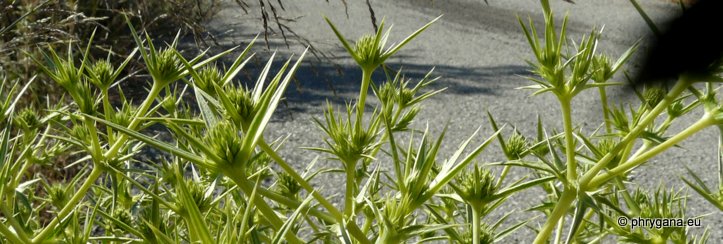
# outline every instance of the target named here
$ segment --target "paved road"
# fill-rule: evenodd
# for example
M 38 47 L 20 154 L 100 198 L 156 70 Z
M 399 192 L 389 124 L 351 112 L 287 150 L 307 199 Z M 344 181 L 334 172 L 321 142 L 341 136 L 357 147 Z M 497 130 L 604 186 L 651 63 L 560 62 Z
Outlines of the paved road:
M 557 102 L 549 95 L 529 97 L 529 92 L 513 89 L 531 83 L 522 77 L 530 75 L 525 60 L 533 58 L 517 22 L 516 15 L 542 24 L 541 11 L 537 0 L 490 0 L 489 6 L 478 0 L 451 0 L 447 1 L 409 0 L 383 1 L 372 1 L 377 17 L 386 17 L 386 22 L 395 25 L 390 41 L 398 40 L 439 15 L 445 16 L 387 63 L 395 67 L 403 67 L 408 77 L 419 78 L 435 66 L 435 74 L 443 77 L 434 88 L 448 87 L 447 91 L 427 101 L 415 127 L 423 129 L 427 123 L 436 135 L 447 121 L 450 125 L 442 158 L 452 153 L 459 143 L 481 126 L 485 138 L 491 134 L 485 114 L 487 109 L 501 122 L 516 126 L 522 133 L 532 136 L 537 115 L 541 115 L 548 129 L 561 128 Z M 319 154 L 300 149 L 301 146 L 323 146 L 321 131 L 311 122 L 311 118 L 323 116 L 322 107 L 327 100 L 340 105 L 356 96 L 360 74 L 343 50 L 321 16 L 326 15 L 336 23 L 348 38 L 353 39 L 365 33 L 373 31 L 364 1 L 348 1 L 348 18 L 339 0 L 295 0 L 285 2 L 284 17 L 300 17 L 288 25 L 300 36 L 307 39 L 318 49 L 328 54 L 335 63 L 321 62 L 312 57 L 299 72 L 299 84 L 288 91 L 287 105 L 279 110 L 266 137 L 290 136 L 280 154 L 301 168 Z M 594 1 L 580 0 L 576 5 L 553 0 L 553 8 L 559 18 L 568 12 L 570 37 L 576 40 L 593 29 L 604 27 L 604 34 L 600 45 L 603 51 L 616 57 L 637 40 L 651 33 L 627 0 Z M 702 176 L 709 185 L 717 184 L 715 172 L 716 131 L 708 129 L 683 143 L 684 149 L 675 149 L 656 158 L 635 172 L 635 184 L 651 189 L 660 184 L 680 188 L 683 184 L 677 177 L 686 173 L 680 165 L 686 165 Z M 258 14 L 245 15 L 230 3 L 211 24 L 219 32 L 220 42 L 226 46 L 248 41 L 259 29 Z M 573 118 L 576 126 L 591 132 L 601 124 L 597 92 L 588 91 L 575 99 Z M 692 192 L 689 215 L 714 213 L 703 220 L 713 231 L 713 243 L 722 240 L 723 215 Z M 524 209 L 543 199 L 540 192 L 533 189 L 514 197 L 492 219 L 504 212 Z M 655 21 L 662 21 L 664 17 L 676 13 L 676 6 L 661 0 L 641 1 Z M 331 175 L 315 183 L 330 193 L 342 194 L 343 177 Z M 270 48 L 285 55 L 302 52 L 303 45 L 293 44 L 288 50 L 278 35 L 270 36 Z M 502 156 L 496 144 L 480 157 L 480 162 L 501 160 Z M 529 242 L 534 234 L 524 228 L 508 241 Z M 528 213 L 513 216 L 512 221 L 521 221 L 535 215 Z M 270 52 L 262 45 L 257 45 L 257 52 L 267 58 Z M 323 161 L 318 166 L 339 166 L 339 162 Z M 630 97 L 612 95 L 613 101 L 622 101 Z M 680 129 L 688 120 L 674 125 L 673 131 Z M 527 172 L 521 170 L 514 172 L 516 177 L 522 176 Z

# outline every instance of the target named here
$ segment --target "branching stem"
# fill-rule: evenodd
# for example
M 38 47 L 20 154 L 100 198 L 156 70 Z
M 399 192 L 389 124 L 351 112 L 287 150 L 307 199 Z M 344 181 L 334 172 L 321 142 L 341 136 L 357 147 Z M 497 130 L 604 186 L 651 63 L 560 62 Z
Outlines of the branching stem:
M 666 109 L 670 104 L 674 102 L 676 98 L 692 84 L 692 82 L 682 77 L 668 93 L 661 102 L 643 118 L 636 127 L 629 132 L 613 149 L 595 164 L 595 166 L 584 174 L 580 180 L 579 184 L 582 190 L 591 190 L 588 186 L 590 182 L 600 171 L 606 167 L 609 162 L 625 148 L 628 144 L 633 142 L 644 130 L 648 125 L 655 121 L 658 115 Z
M 64 219 L 77 207 L 79 202 L 84 198 L 86 193 L 94 183 L 97 178 L 100 177 L 103 171 L 98 167 L 94 167 L 88 176 L 85 181 L 63 208 L 60 211 L 54 219 L 37 235 L 32 239 L 32 243 L 38 243 L 43 240 L 49 235 L 53 232 L 60 222 L 60 221 Z
M 277 215 L 275 211 L 265 202 L 263 198 L 257 197 L 253 199 L 256 207 L 261 213 L 269 222 L 273 226 L 276 231 L 282 228 L 283 222 Z M 249 197 L 253 191 L 254 187 L 247 182 L 245 176 L 237 170 L 228 170 L 224 172 L 226 176 L 227 176 L 239 186 L 245 194 Z M 296 236 L 293 232 L 288 231 L 285 236 L 290 243 L 305 243 Z
M 707 115 L 686 129 L 662 143 L 654 147 L 642 154 L 600 175 L 593 178 L 588 187 L 596 188 L 610 179 L 644 163 L 651 158 L 663 152 L 701 130 L 715 124 L 714 116 Z
M 260 148 L 270 156 L 284 171 L 301 185 L 306 191 L 311 192 L 312 196 L 332 215 L 337 223 L 343 223 L 344 215 L 329 201 L 309 184 L 308 181 L 301 176 L 262 139 L 261 139 L 259 143 Z M 355 237 L 359 242 L 366 243 L 368 241 L 363 233 L 355 223 L 348 223 L 346 227 L 347 227 L 351 235 Z
M 142 120 L 141 118 L 144 117 L 147 112 L 155 99 L 162 90 L 163 86 L 156 82 L 154 82 L 148 95 L 144 101 L 138 109 L 135 115 L 131 121 L 128 127 L 129 129 L 134 130 L 138 127 Z M 121 134 L 108 151 L 104 154 L 104 158 L 111 158 L 115 157 L 118 152 L 128 138 L 127 134 Z
M 566 215 L 569 209 L 572 205 L 576 197 L 576 189 L 565 189 L 562 194 L 552 213 L 550 215 L 540 231 L 536 237 L 533 243 L 539 244 L 546 243 L 552 231 L 556 226 L 558 221 Z

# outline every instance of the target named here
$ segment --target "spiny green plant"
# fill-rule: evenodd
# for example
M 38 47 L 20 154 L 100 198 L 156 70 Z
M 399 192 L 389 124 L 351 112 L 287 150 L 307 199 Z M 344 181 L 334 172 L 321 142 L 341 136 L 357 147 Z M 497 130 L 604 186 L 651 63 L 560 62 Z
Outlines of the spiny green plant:
M 391 28 L 382 34 L 384 27 L 384 19 L 381 23 L 375 34 L 362 36 L 356 42 L 353 48 L 346 39 L 327 17 L 325 19 L 343 46 L 346 50 L 356 62 L 362 71 L 362 77 L 359 96 L 357 103 L 357 119 L 360 124 L 366 102 L 367 92 L 371 82 L 371 77 L 375 70 L 379 67 L 390 57 L 396 53 L 404 46 L 421 33 L 442 16 L 440 16 L 425 25 L 395 45 L 384 50 Z
M 384 49 L 389 32 L 365 36 L 352 48 L 328 18 L 330 26 L 362 71 L 359 99 L 340 108 L 331 103 L 316 122 L 325 135 L 326 147 L 309 148 L 341 162 L 341 168 L 317 168 L 317 162 L 289 162 L 280 152 L 284 139 L 267 141 L 265 133 L 285 91 L 307 52 L 274 68 L 274 54 L 262 68 L 254 84 L 242 85 L 235 79 L 252 57 L 250 44 L 224 69 L 214 63 L 237 49 L 231 49 L 210 57 L 205 51 L 191 58 L 177 48 L 177 40 L 158 48 L 147 32 L 141 37 L 129 26 L 149 78 L 148 95 L 137 105 L 127 99 L 118 83 L 130 57 L 114 68 L 112 56 L 96 60 L 86 47 L 82 55 L 63 58 L 50 46 L 44 59 L 35 60 L 45 73 L 70 95 L 66 103 L 44 107 L 15 107 L 29 86 L 7 78 L 0 86 L 0 233 L 8 243 L 82 242 L 207 243 L 387 243 L 441 241 L 453 243 L 497 243 L 526 226 L 537 232 L 536 243 L 546 243 L 554 233 L 554 242 L 599 242 L 612 237 L 619 241 L 643 243 L 678 242 L 705 243 L 711 232 L 675 227 L 656 229 L 628 229 L 618 226 L 615 218 L 687 218 L 685 191 L 659 189 L 651 193 L 631 183 L 631 171 L 707 127 L 723 128 L 723 112 L 712 80 L 719 80 L 718 73 L 707 77 L 683 75 L 673 88 L 645 87 L 636 92 L 639 102 L 608 105 L 606 87 L 617 84 L 616 75 L 635 49 L 635 44 L 615 61 L 596 50 L 601 31 L 593 31 L 576 46 L 566 37 L 566 18 L 558 35 L 550 6 L 542 0 L 546 27 L 541 41 L 534 26 L 521 23 L 536 58 L 531 63 L 535 94 L 550 93 L 560 102 L 563 128 L 549 130 L 538 115 L 536 135 L 527 136 L 515 127 L 500 126 L 490 112 L 487 116 L 493 133 L 474 147 L 480 128 L 442 159 L 447 127 L 437 136 L 415 123 L 425 101 L 444 90 L 427 89 L 438 79 L 429 73 L 418 81 L 405 78 L 401 70 L 394 73 L 384 67 L 385 80 L 373 80 L 371 74 L 432 23 L 426 25 L 392 48 Z M 603 125 L 591 132 L 576 126 L 571 110 L 575 96 L 595 87 L 601 97 Z M 539 186 L 543 200 L 527 210 L 541 213 L 546 223 L 535 229 L 535 219 L 512 223 L 510 216 L 520 212 L 502 207 L 521 191 Z M 48 180 L 32 169 L 54 167 L 58 157 L 70 155 L 74 162 L 65 167 L 78 171 L 61 181 Z M 332 203 L 336 196 L 315 185 L 328 174 L 342 174 L 346 182 L 341 206 Z M 692 180 L 682 180 L 717 208 L 721 208 L 721 192 L 710 188 L 691 171 Z M 700 109 L 704 116 L 680 132 L 669 132 L 672 124 Z M 503 154 L 498 162 L 478 162 L 479 157 L 496 140 Z M 526 167 L 528 175 L 512 177 L 512 167 Z M 366 103 L 367 88 L 371 87 L 379 103 Z M 150 128 L 165 128 L 172 137 L 155 136 Z M 151 148 L 164 152 L 149 160 L 144 153 Z M 120 101 L 111 104 L 110 91 L 119 94 Z M 365 106 L 373 107 L 372 113 L 364 114 Z
M 568 44 L 566 33 L 567 17 L 563 20 L 560 33 L 556 32 L 555 21 L 548 1 L 542 1 L 545 29 L 541 42 L 533 24 L 526 25 L 519 21 L 537 60 L 529 62 L 537 76 L 529 78 L 537 84 L 523 88 L 536 89 L 534 95 L 551 92 L 559 100 L 564 128 L 560 142 L 549 143 L 552 160 L 536 156 L 541 163 L 529 162 L 514 164 L 530 168 L 542 173 L 555 175 L 560 185 L 543 185 L 543 189 L 549 193 L 552 204 L 538 209 L 548 217 L 535 239 L 535 243 L 545 243 L 555 231 L 555 242 L 563 240 L 563 224 L 568 213 L 574 213 L 568 225 L 569 230 L 566 241 L 585 241 L 598 240 L 608 234 L 618 235 L 620 240 L 634 241 L 633 234 L 614 231 L 591 231 L 584 226 L 596 215 L 601 219 L 605 219 L 612 209 L 630 216 L 641 216 L 640 200 L 629 191 L 629 173 L 655 156 L 670 149 L 685 139 L 705 128 L 721 124 L 720 107 L 714 94 L 711 81 L 716 81 L 719 74 L 712 74 L 706 77 L 682 75 L 672 88 L 666 90 L 662 87 L 646 87 L 642 93 L 637 93 L 641 104 L 635 108 L 632 104 L 622 104 L 617 108 L 610 108 L 605 93 L 605 87 L 621 83 L 613 82 L 614 74 L 627 61 L 637 45 L 630 48 L 612 65 L 606 56 L 595 53 L 600 33 L 593 32 L 576 45 L 572 45 L 572 54 L 562 52 Z M 575 130 L 570 105 L 573 98 L 585 89 L 598 87 L 601 98 L 605 133 L 586 136 Z M 667 136 L 670 123 L 702 104 L 705 108 L 703 117 L 679 132 Z M 683 196 L 656 198 L 657 204 L 671 204 Z M 683 234 L 678 241 L 686 242 L 704 240 L 706 233 L 700 238 Z M 703 94 L 692 84 L 706 82 L 709 92 Z M 599 230 L 620 228 L 609 223 L 600 225 Z M 711 193 L 698 186 L 701 193 L 711 199 Z M 556 149 L 566 152 L 564 159 L 556 155 Z M 693 102 L 685 105 L 692 94 Z M 684 94 L 687 89 L 691 94 Z

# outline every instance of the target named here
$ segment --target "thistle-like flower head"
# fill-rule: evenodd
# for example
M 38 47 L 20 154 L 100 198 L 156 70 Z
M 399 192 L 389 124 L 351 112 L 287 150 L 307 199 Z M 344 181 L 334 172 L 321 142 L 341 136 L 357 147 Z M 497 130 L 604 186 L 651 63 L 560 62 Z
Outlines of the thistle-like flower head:
M 225 164 L 229 166 L 233 165 L 237 165 L 241 163 L 241 151 L 242 141 L 238 134 L 238 130 L 230 123 L 225 121 L 219 123 L 209 130 L 204 140 L 211 149 L 215 156 L 221 159 L 222 162 L 216 162 L 221 164 Z
M 124 224 L 128 226 L 134 226 L 134 220 L 133 216 L 130 212 L 129 210 L 121 208 L 117 208 L 113 211 L 112 215 L 114 219 L 118 221 L 118 222 L 108 220 L 108 226 L 112 226 L 114 228 L 123 228 L 117 223 L 119 222 Z
M 242 121 L 235 121 L 238 123 L 249 123 L 253 118 L 256 114 L 257 109 L 256 104 L 253 99 L 251 91 L 246 88 L 242 86 L 230 86 L 224 89 L 227 96 L 233 108 L 233 111 L 226 111 L 229 113 L 234 113 L 239 116 Z M 228 117 L 235 118 L 229 114 Z
M 592 61 L 593 69 L 592 75 L 591 77 L 595 82 L 600 83 L 605 82 L 611 78 L 613 74 L 611 62 L 608 56 L 600 54 L 595 56 Z
M 458 182 L 460 190 L 459 195 L 465 201 L 473 205 L 477 205 L 484 204 L 493 199 L 494 195 L 497 190 L 496 182 L 493 176 L 488 170 L 479 167 L 475 165 L 472 171 L 468 171 L 460 175 L 458 179 Z
M 33 109 L 29 108 L 25 108 L 18 113 L 13 119 L 14 125 L 26 131 L 32 130 L 37 128 L 41 125 L 40 119 L 37 114 Z
M 359 64 L 364 67 L 373 66 L 375 67 L 383 63 L 383 51 L 377 42 L 375 36 L 371 35 L 364 35 L 356 41 L 354 48 L 354 53 L 357 55 Z
M 111 118 L 110 116 L 110 121 L 119 125 L 124 126 L 128 126 L 132 120 L 136 110 L 136 107 L 130 103 L 124 102 L 124 103 L 121 109 L 112 114 Z
M 685 107 L 682 100 L 677 100 L 669 105 L 667 109 L 667 112 L 670 117 L 671 115 L 671 118 L 675 118 L 679 117 L 685 113 Z
M 277 190 L 283 196 L 296 198 L 301 190 L 302 189 L 299 183 L 292 177 L 286 173 L 282 173 L 278 175 L 278 180 L 276 184 Z
M 114 75 L 115 71 L 112 64 L 106 60 L 99 60 L 88 67 L 88 74 L 90 82 L 97 87 L 102 90 L 107 90 L 111 86 L 114 81 Z
M 207 192 L 208 184 L 203 182 L 189 181 L 179 181 L 178 184 L 185 184 L 189 195 L 193 202 L 201 213 L 208 211 L 211 207 L 211 203 L 213 199 Z M 182 199 L 182 197 L 176 197 L 176 206 L 180 206 L 182 211 L 185 211 L 187 206 L 183 206 L 186 204 Z
M 325 131 L 331 140 L 326 142 L 330 149 L 320 148 L 311 148 L 309 149 L 325 152 L 332 154 L 338 159 L 346 164 L 353 164 L 362 158 L 369 157 L 374 148 L 379 145 L 375 143 L 378 133 L 378 129 L 380 125 L 379 120 L 372 119 L 376 123 L 370 123 L 368 128 L 364 128 L 359 124 L 355 123 L 356 119 L 352 119 L 352 107 L 347 104 L 346 111 L 346 116 L 337 116 L 331 104 L 328 104 L 325 114 L 325 123 L 315 118 L 315 121 L 320 128 Z M 376 112 L 371 117 L 379 116 Z
M 618 141 L 614 139 L 610 138 L 606 138 L 602 139 L 598 142 L 597 149 L 599 153 L 598 157 L 601 158 L 603 157 L 613 150 L 616 145 L 617 145 Z M 615 157 L 608 163 L 606 167 L 610 169 L 611 169 L 617 166 L 620 162 L 620 157 L 619 155 L 615 155 Z
M 60 183 L 55 183 L 57 184 L 50 185 L 47 189 L 48 198 L 53 205 L 54 206 L 58 208 L 63 208 L 66 204 L 70 199 L 71 195 L 68 191 L 68 186 L 64 184 Z
M 198 76 L 199 79 L 193 79 L 195 85 L 202 90 L 210 94 L 214 94 L 214 84 L 218 85 L 222 85 L 222 79 L 223 77 L 220 71 L 214 66 L 210 66 L 204 68 L 199 71 Z
M 529 147 L 529 143 L 526 138 L 516 131 L 508 138 L 508 139 L 504 149 L 506 153 L 507 153 L 511 160 L 517 160 L 522 158 L 526 153 Z
M 651 108 L 655 107 L 661 101 L 662 101 L 666 94 L 666 92 L 662 87 L 658 86 L 654 86 L 646 89 L 643 95 L 643 98 L 645 102 L 645 104 Z
M 152 63 L 147 64 L 148 68 L 155 70 L 151 74 L 155 82 L 159 82 L 163 84 L 167 84 L 171 82 L 175 81 L 183 70 L 182 64 L 180 60 L 176 55 L 174 50 L 170 48 L 166 48 L 159 51 L 156 56 L 151 59 Z
M 344 47 L 363 70 L 372 71 L 378 67 L 391 56 L 401 49 L 405 45 L 427 28 L 434 22 L 442 16 L 440 16 L 422 27 L 397 44 L 385 50 L 385 47 L 391 28 L 388 29 L 386 33 L 382 34 L 382 30 L 384 29 L 384 20 L 380 25 L 376 33 L 372 35 L 365 35 L 358 39 L 354 47 L 349 44 L 346 39 L 338 30 L 328 18 L 325 19 L 332 29 Z

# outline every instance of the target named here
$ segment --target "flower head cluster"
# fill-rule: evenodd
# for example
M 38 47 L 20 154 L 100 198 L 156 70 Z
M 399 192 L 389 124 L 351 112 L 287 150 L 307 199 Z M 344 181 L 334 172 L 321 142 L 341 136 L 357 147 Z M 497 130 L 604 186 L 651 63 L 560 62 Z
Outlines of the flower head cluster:
M 251 93 L 248 89 L 242 86 L 229 86 L 224 89 L 226 96 L 228 96 L 229 101 L 232 107 L 232 111 L 226 111 L 229 113 L 233 113 L 239 117 L 242 121 L 235 121 L 238 123 L 249 123 L 253 119 L 256 114 L 257 109 Z M 228 117 L 232 118 L 236 117 L 229 114 Z
M 82 71 L 83 64 L 80 68 L 76 66 L 74 61 L 71 56 L 66 60 L 61 59 L 53 49 L 50 49 L 50 64 L 41 66 L 41 69 L 53 80 L 66 90 L 71 96 L 79 108 L 82 113 L 91 114 L 95 109 L 95 96 L 92 91 L 90 85 Z
M 55 207 L 62 208 L 70 199 L 71 195 L 72 194 L 68 192 L 68 186 L 66 185 L 61 183 L 57 183 L 57 184 L 50 185 L 47 189 L 47 191 L 48 197 L 50 201 Z
M 221 86 L 223 76 L 219 70 L 214 66 L 210 66 L 200 70 L 198 74 L 198 79 L 193 80 L 195 85 L 202 90 L 210 94 L 214 94 L 215 92 L 214 85 L 218 85 Z
M 90 82 L 97 87 L 102 90 L 107 90 L 111 86 L 114 81 L 114 74 L 115 70 L 112 64 L 106 60 L 100 60 L 90 65 L 87 72 L 89 77 Z
M 508 139 L 504 149 L 507 154 L 511 160 L 517 160 L 522 158 L 527 152 L 529 145 L 529 143 L 526 138 L 519 133 L 515 131 Z
M 211 148 L 212 153 L 223 162 L 216 162 L 230 165 L 236 165 L 241 163 L 241 153 L 242 141 L 238 134 L 238 130 L 230 123 L 225 121 L 219 123 L 209 130 L 204 140 L 207 145 Z
M 147 64 L 149 70 L 153 70 L 151 74 L 155 82 L 158 82 L 162 84 L 167 84 L 176 80 L 183 69 L 182 63 L 176 54 L 175 50 L 170 48 L 166 48 L 159 51 L 156 55 L 151 57 L 151 63 Z
M 473 170 L 460 175 L 458 179 L 459 189 L 460 187 L 459 195 L 464 201 L 474 205 L 484 204 L 492 200 L 497 190 L 496 183 L 493 176 L 488 170 L 475 166 Z
M 645 104 L 651 108 L 655 107 L 661 101 L 662 101 L 666 94 L 666 92 L 663 88 L 658 86 L 654 86 L 646 89 L 643 95 L 643 99 L 645 100 Z
M 207 194 L 207 184 L 202 182 L 190 181 L 178 181 L 177 184 L 185 184 L 189 195 L 193 202 L 201 213 L 205 212 L 211 208 L 213 199 L 211 195 Z M 176 197 L 176 206 L 180 207 L 181 211 L 187 211 L 187 207 L 186 204 L 192 204 L 185 202 L 183 197 Z
M 384 47 L 387 41 L 391 28 L 388 29 L 386 33 L 382 34 L 382 30 L 384 29 L 384 20 L 380 25 L 377 32 L 372 35 L 367 35 L 360 37 L 353 48 L 346 39 L 337 29 L 327 17 L 325 19 L 345 48 L 363 70 L 372 71 L 381 65 L 386 60 L 398 51 L 405 45 L 428 27 L 440 17 L 438 17 L 422 27 L 400 42 L 397 45 L 390 47 L 384 51 Z
M 25 108 L 18 113 L 13 119 L 14 124 L 18 127 L 25 131 L 29 131 L 38 128 L 41 124 L 40 119 L 34 109 L 30 108 Z
M 353 165 L 361 158 L 368 157 L 377 145 L 379 144 L 375 143 L 378 133 L 378 129 L 380 125 L 379 120 L 372 119 L 375 123 L 370 123 L 368 128 L 365 129 L 352 118 L 352 110 L 351 106 L 347 106 L 346 115 L 346 119 L 336 116 L 333 108 L 329 103 L 325 116 L 325 123 L 315 119 L 315 122 L 324 130 L 331 140 L 326 142 L 330 149 L 318 148 L 311 148 L 315 150 L 327 152 L 336 156 L 341 161 L 346 164 Z M 377 116 L 373 113 L 372 117 Z
M 137 108 L 133 105 L 129 103 L 124 103 L 122 107 L 119 111 L 117 111 L 110 116 L 110 121 L 122 126 L 128 126 L 131 122 L 135 113 Z
M 298 182 L 292 177 L 286 173 L 282 173 L 278 175 L 278 180 L 276 184 L 277 190 L 281 195 L 289 197 L 294 197 L 294 198 L 298 197 L 298 193 L 300 192 L 302 188 Z

